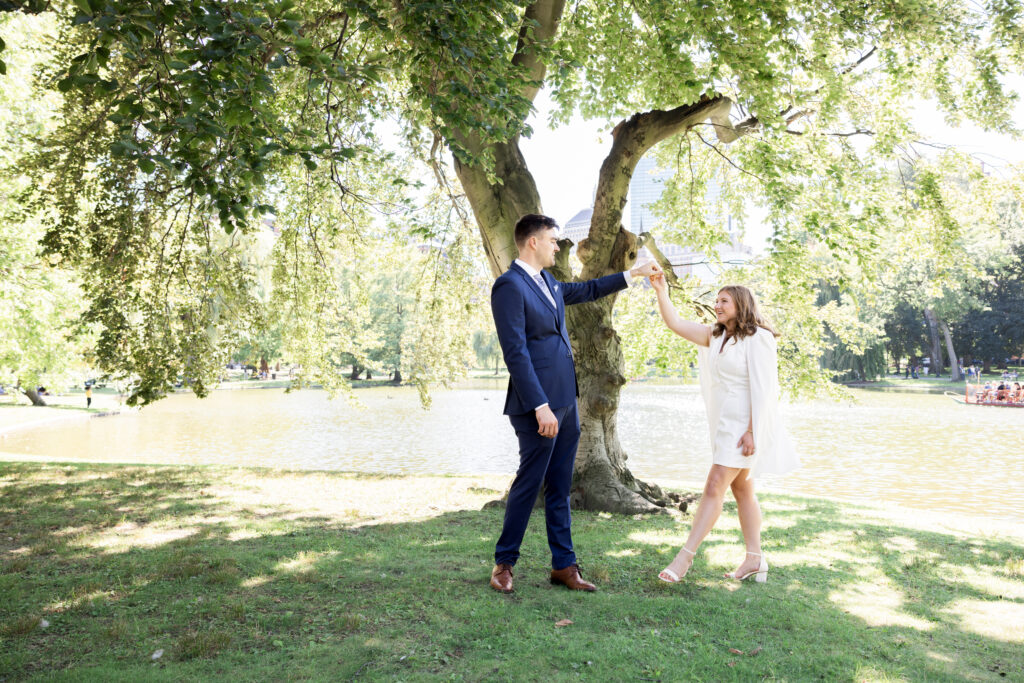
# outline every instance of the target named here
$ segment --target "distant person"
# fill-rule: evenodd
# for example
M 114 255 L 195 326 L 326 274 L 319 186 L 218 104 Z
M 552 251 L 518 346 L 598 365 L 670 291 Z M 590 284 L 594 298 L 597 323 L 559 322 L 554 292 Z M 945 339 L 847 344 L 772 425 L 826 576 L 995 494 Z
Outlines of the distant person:
M 725 577 L 740 581 L 753 577 L 760 584 L 766 580 L 768 564 L 761 548 L 762 517 L 752 478 L 765 474 L 784 474 L 799 466 L 799 459 L 780 420 L 778 401 L 779 390 L 776 333 L 760 314 L 753 293 L 744 286 L 730 285 L 719 290 L 715 303 L 716 323 L 712 326 L 685 320 L 679 316 L 670 299 L 664 274 L 656 274 L 649 278 L 657 296 L 659 311 L 667 327 L 678 335 L 697 345 L 701 390 L 705 402 L 712 444 L 713 462 L 686 541 L 671 563 L 656 576 L 666 583 L 677 583 L 686 575 L 692 565 L 699 547 L 720 516 L 725 495 L 731 489 L 737 504 L 737 510 L 746 549 L 744 559 Z
M 91 407 L 92 397 L 92 387 L 90 384 L 86 384 L 85 389 L 85 393 L 87 404 L 87 409 Z

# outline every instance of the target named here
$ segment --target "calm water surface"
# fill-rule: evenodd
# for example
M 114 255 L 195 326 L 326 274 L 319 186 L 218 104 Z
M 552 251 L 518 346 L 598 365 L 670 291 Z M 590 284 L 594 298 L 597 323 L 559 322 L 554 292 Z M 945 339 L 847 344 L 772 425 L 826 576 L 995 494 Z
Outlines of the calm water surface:
M 264 466 L 291 468 L 418 473 L 514 473 L 518 463 L 515 439 L 502 411 L 504 385 L 477 383 L 471 388 L 435 392 L 432 410 L 422 411 L 414 389 L 378 388 L 357 391 L 362 408 L 313 390 L 285 394 L 279 390 L 218 391 L 202 401 L 189 395 L 174 395 L 136 413 L 11 433 L 0 441 L 0 450 L 10 453 L 93 461 Z M 766 489 L 849 500 L 890 501 L 909 508 L 983 515 L 1024 522 L 1024 409 L 964 407 L 941 395 L 857 391 L 858 403 L 809 402 L 784 405 L 784 415 L 803 459 L 803 468 L 785 477 L 765 479 Z M 704 408 L 696 386 L 634 384 L 623 391 L 619 432 L 635 475 L 657 482 L 702 483 L 710 464 L 710 450 Z

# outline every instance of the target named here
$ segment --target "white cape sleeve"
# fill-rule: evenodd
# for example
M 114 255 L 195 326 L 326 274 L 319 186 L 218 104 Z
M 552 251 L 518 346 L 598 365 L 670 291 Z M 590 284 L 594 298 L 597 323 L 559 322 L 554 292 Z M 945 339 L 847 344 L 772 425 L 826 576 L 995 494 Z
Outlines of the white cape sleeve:
M 777 344 L 774 334 L 760 327 L 755 334 L 747 340 L 747 355 L 754 443 L 758 458 L 751 469 L 750 476 L 755 477 L 764 474 L 784 474 L 799 467 L 799 457 L 782 422 L 779 407 L 779 397 L 780 391 L 778 378 Z

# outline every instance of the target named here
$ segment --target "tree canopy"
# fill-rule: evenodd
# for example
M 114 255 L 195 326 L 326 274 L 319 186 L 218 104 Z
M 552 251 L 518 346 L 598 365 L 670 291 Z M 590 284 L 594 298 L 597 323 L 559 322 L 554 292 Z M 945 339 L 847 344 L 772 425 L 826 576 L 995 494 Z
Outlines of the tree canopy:
M 947 189 L 926 165 L 894 192 L 899 159 L 917 166 L 919 139 L 909 114 L 910 102 L 930 97 L 948 118 L 1015 135 L 1005 76 L 1024 67 L 1024 6 L 1017 0 L 972 4 L 951 0 L 903 0 L 854 4 L 828 1 L 633 2 L 472 0 L 465 2 L 357 0 L 334 2 L 171 0 L 157 5 L 139 0 L 76 0 L 64 3 L 5 3 L 2 9 L 52 13 L 59 27 L 38 86 L 63 97 L 56 127 L 24 162 L 34 211 L 46 226 L 46 254 L 88 271 L 86 319 L 100 331 L 97 356 L 104 367 L 137 377 L 132 394 L 143 403 L 159 397 L 173 377 L 187 376 L 200 393 L 232 340 L 253 324 L 253 275 L 240 251 L 219 236 L 259 230 L 261 215 L 273 215 L 282 232 L 275 248 L 276 310 L 287 319 L 286 337 L 312 370 L 330 376 L 332 354 L 344 350 L 346 334 L 326 331 L 323 320 L 344 320 L 336 273 L 372 238 L 398 224 L 457 263 L 468 263 L 468 204 L 492 273 L 503 271 L 515 255 L 511 228 L 520 214 L 543 210 L 518 138 L 529 134 L 532 104 L 541 86 L 551 88 L 558 124 L 577 112 L 612 124 L 613 149 L 596 175 L 597 191 L 590 233 L 577 247 L 582 271 L 573 274 L 564 258 L 554 270 L 562 279 L 602 275 L 630 265 L 641 245 L 664 240 L 712 249 L 721 237 L 721 224 L 706 218 L 705 190 L 711 177 L 721 188 L 718 201 L 741 217 L 750 201 L 762 204 L 774 235 L 762 269 L 737 275 L 753 283 L 785 333 L 786 370 L 800 385 L 822 376 L 815 360 L 828 343 L 813 288 L 822 279 L 849 289 L 857 278 L 874 276 L 892 226 L 909 227 L 941 265 L 957 257 L 964 228 L 950 208 Z M 580 362 L 584 439 L 577 474 L 599 470 L 645 498 L 658 498 L 630 478 L 613 429 L 618 392 L 625 379 L 610 299 L 574 310 L 570 322 Z M 652 152 L 677 171 L 662 211 L 667 227 L 653 235 L 634 235 L 621 226 L 630 178 L 641 156 Z M 433 171 L 434 189 L 409 187 L 416 163 Z M 450 288 L 472 269 L 444 268 Z M 456 315 L 451 296 L 437 296 L 435 306 Z M 604 431 L 593 453 L 586 434 Z M 452 343 L 435 335 L 423 343 Z

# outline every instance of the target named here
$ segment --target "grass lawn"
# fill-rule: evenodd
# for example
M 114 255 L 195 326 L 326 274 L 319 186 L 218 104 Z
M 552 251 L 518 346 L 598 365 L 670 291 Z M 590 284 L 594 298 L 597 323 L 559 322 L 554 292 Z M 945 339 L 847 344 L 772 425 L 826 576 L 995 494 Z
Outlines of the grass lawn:
M 542 514 L 534 515 L 516 574 L 517 593 L 506 597 L 487 588 L 493 545 L 502 517 L 501 509 L 481 509 L 508 481 L 504 476 L 399 477 L 221 468 L 41 464 L 0 462 L 0 681 L 31 679 L 67 681 L 207 680 L 593 680 L 1021 680 L 1024 661 L 1024 538 L 1008 531 L 965 534 L 936 515 L 907 515 L 827 501 L 765 495 L 765 547 L 772 566 L 767 584 L 735 584 L 721 577 L 743 553 L 731 505 L 683 585 L 669 586 L 654 579 L 684 539 L 689 515 L 631 517 L 575 513 L 575 537 L 585 576 L 600 584 L 598 594 L 571 593 L 547 583 L 548 560 Z

